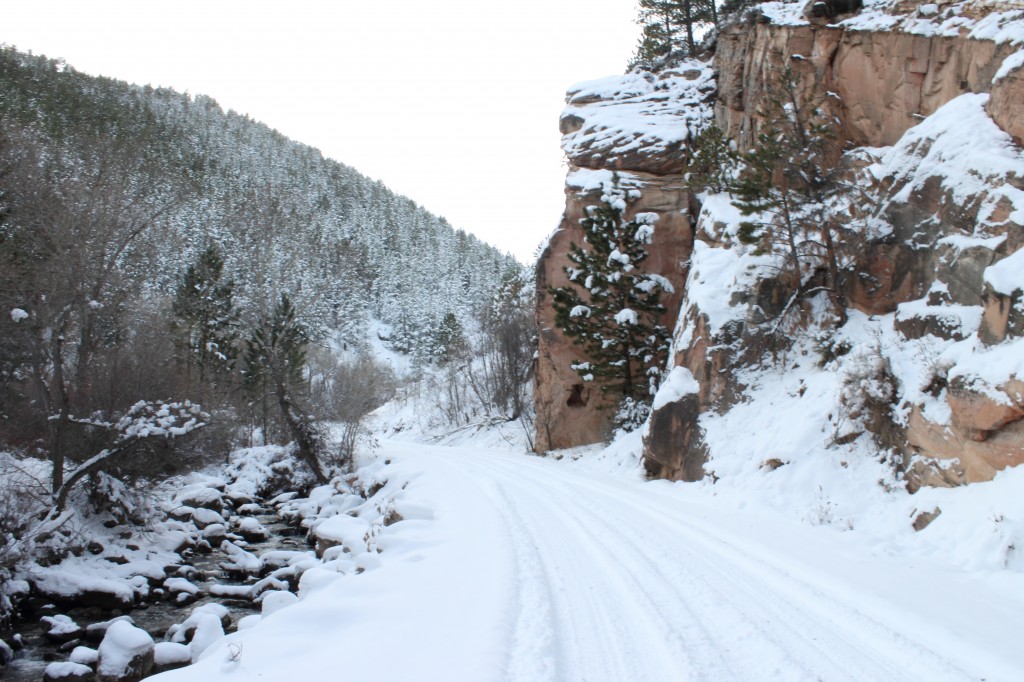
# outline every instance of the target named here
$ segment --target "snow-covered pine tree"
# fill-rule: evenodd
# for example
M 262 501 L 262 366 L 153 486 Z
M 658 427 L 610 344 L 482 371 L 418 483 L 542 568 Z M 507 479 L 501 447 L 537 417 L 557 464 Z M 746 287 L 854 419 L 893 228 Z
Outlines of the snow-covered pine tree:
M 641 27 L 641 33 L 633 63 L 653 63 L 680 50 L 690 57 L 696 54 L 696 44 L 702 30 L 708 26 L 717 25 L 718 19 L 716 0 L 639 0 L 637 22 Z
M 838 316 L 845 321 L 845 300 L 842 287 L 839 242 L 835 233 L 839 228 L 827 215 L 827 201 L 838 191 L 836 158 L 838 154 L 833 117 L 827 113 L 823 96 L 814 91 L 807 93 L 800 92 L 795 74 L 787 68 L 770 95 L 767 108 L 760 113 L 762 121 L 756 147 L 741 156 L 744 168 L 731 188 L 735 206 L 752 219 L 742 223 L 738 236 L 741 242 L 758 245 L 765 251 L 784 255 L 786 268 L 797 279 L 798 295 L 818 267 L 824 265 L 827 273 L 828 289 Z
M 624 216 L 628 201 L 639 197 L 639 192 L 622 190 L 616 177 L 604 189 L 601 204 L 587 207 L 587 216 L 581 220 L 586 245 L 571 244 L 568 257 L 572 264 L 564 269 L 570 285 L 551 289 L 557 326 L 581 348 L 585 357 L 571 366 L 586 381 L 597 381 L 604 395 L 618 397 L 617 403 L 628 402 L 649 404 L 657 386 L 668 348 L 669 332 L 659 321 L 665 309 L 660 300 L 662 292 L 672 292 L 672 286 L 664 276 L 642 271 L 658 215 L 651 213 L 639 213 L 627 220 Z
M 253 330 L 246 343 L 244 376 L 246 388 L 254 398 L 262 399 L 272 393 L 276 398 L 283 419 L 292 437 L 298 454 L 307 464 L 319 482 L 323 483 L 328 480 L 321 466 L 323 443 L 316 423 L 299 404 L 299 396 L 304 390 L 304 377 L 307 361 L 308 334 L 298 320 L 295 309 L 288 294 L 282 293 L 269 318 L 264 320 Z
M 234 281 L 222 282 L 224 264 L 219 249 L 212 242 L 199 255 L 195 263 L 189 265 L 176 292 L 172 307 L 175 318 L 171 323 L 178 344 L 184 352 L 184 359 L 187 364 L 198 368 L 201 377 L 233 370 L 238 353 L 239 327 L 238 314 L 234 307 L 233 297 Z

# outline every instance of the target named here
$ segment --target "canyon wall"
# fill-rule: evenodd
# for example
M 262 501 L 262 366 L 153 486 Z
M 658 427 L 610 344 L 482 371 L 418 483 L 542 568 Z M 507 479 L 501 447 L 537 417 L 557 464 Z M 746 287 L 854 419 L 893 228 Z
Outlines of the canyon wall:
M 712 65 L 718 93 L 713 109 L 690 88 L 674 115 L 682 134 L 665 133 L 669 117 L 657 123 L 661 141 L 638 145 L 646 131 L 615 129 L 611 112 L 644 95 L 630 79 L 642 77 L 659 96 L 673 98 L 679 72 L 659 84 L 659 76 L 630 74 L 602 85 L 571 92 L 562 130 L 570 164 L 566 215 L 539 265 L 541 340 L 537 392 L 539 451 L 599 441 L 607 431 L 607 411 L 576 403 L 578 379 L 568 367 L 573 350 L 553 325 L 544 292 L 559 281 L 568 243 L 578 237 L 578 217 L 589 199 L 579 174 L 633 169 L 662 214 L 667 257 L 658 262 L 676 286 L 674 355 L 666 383 L 645 433 L 644 463 L 649 477 L 694 480 L 725 470 L 715 462 L 716 429 L 754 396 L 759 385 L 790 362 L 789 372 L 833 372 L 832 407 L 819 417 L 823 449 L 882 453 L 910 488 L 988 480 L 1001 468 L 1024 462 L 1024 363 L 1022 283 L 1024 235 L 1024 131 L 1019 109 L 1024 98 L 1024 12 L 1010 3 L 921 5 L 879 3 L 824 24 L 796 5 L 766 2 L 720 32 Z M 820 272 L 798 283 L 735 242 L 740 215 L 723 197 L 690 198 L 684 177 L 687 134 L 714 120 L 742 150 L 754 145 L 768 101 L 786 71 L 794 74 L 801 97 L 821 96 L 836 120 L 847 192 L 828 218 L 846 241 L 842 294 L 849 308 L 845 327 L 822 313 L 822 302 L 797 293 L 813 289 Z M 767 448 L 749 454 L 769 470 L 788 461 Z M 851 328 L 883 339 L 874 350 Z M 879 398 L 857 384 L 884 387 Z M 788 409 L 801 409 L 802 388 Z M 877 368 L 870 377 L 860 376 L 866 366 Z

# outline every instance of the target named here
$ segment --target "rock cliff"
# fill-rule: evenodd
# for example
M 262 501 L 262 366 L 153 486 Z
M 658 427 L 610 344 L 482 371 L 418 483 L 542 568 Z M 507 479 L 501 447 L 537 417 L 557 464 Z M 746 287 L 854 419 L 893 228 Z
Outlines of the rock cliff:
M 883 460 L 903 486 L 949 485 L 990 479 L 1000 469 L 1024 462 L 1024 159 L 1020 110 L 1024 97 L 1024 7 L 1013 2 L 913 4 L 876 1 L 826 24 L 801 4 L 762 3 L 720 30 L 710 73 L 694 62 L 661 74 L 636 73 L 574 88 L 561 124 L 570 165 L 566 215 L 539 264 L 541 345 L 537 376 L 538 450 L 598 442 L 607 428 L 608 413 L 574 398 L 587 394 L 569 365 L 573 350 L 552 323 L 545 287 L 560 282 L 567 244 L 578 237 L 578 219 L 601 173 L 626 172 L 642 194 L 637 209 L 660 212 L 656 267 L 676 285 L 668 322 L 675 325 L 674 352 L 645 434 L 644 462 L 649 476 L 685 480 L 729 475 L 744 468 L 770 471 L 797 460 L 806 450 L 825 453 L 844 466 L 855 456 Z M 830 306 L 820 261 L 801 282 L 786 274 L 778 259 L 741 242 L 737 237 L 743 217 L 725 194 L 690 195 L 684 173 L 689 157 L 687 141 L 713 120 L 743 150 L 754 144 L 772 93 L 785 72 L 793 73 L 800 98 L 822 92 L 835 121 L 843 158 L 836 160 L 844 190 L 830 205 L 827 221 L 842 238 L 838 286 L 847 307 L 840 316 Z

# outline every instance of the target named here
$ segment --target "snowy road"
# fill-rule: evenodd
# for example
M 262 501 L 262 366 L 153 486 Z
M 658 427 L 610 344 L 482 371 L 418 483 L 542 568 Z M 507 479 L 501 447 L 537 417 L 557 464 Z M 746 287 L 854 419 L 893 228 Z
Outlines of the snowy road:
M 197 666 L 162 676 L 161 680 L 275 679 L 433 680 L 584 681 L 755 680 L 1024 680 L 1024 652 L 1018 642 L 1024 619 L 1024 599 L 1016 576 L 970 574 L 919 561 L 875 556 L 848 533 L 804 525 L 769 512 L 728 509 L 711 495 L 685 495 L 683 488 L 584 473 L 556 462 L 502 453 L 387 443 L 383 452 L 394 460 L 393 469 L 411 480 L 398 509 L 408 520 L 388 528 L 380 568 L 334 581 L 236 637 L 244 653 L 231 662 L 226 644 L 209 652 Z

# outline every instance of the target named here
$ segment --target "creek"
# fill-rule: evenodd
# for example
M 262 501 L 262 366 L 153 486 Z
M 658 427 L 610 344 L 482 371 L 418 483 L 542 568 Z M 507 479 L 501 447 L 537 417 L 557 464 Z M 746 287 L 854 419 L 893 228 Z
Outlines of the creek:
M 218 547 L 209 552 L 184 553 L 180 567 L 174 575 L 184 577 L 201 589 L 201 597 L 181 605 L 172 599 L 169 593 L 163 598 L 153 597 L 128 610 L 108 611 L 94 607 L 41 605 L 29 616 L 14 624 L 13 628 L 0 631 L 0 638 L 10 643 L 15 635 L 20 635 L 24 646 L 7 666 L 0 667 L 0 678 L 6 682 L 41 682 L 46 666 L 52 661 L 67 661 L 72 649 L 80 645 L 96 648 L 100 642 L 83 639 L 63 644 L 51 642 L 46 634 L 47 626 L 39 619 L 45 615 L 65 614 L 82 627 L 104 622 L 120 615 L 129 615 L 137 627 L 147 631 L 157 642 L 164 641 L 169 628 L 184 621 L 196 607 L 212 602 L 222 604 L 228 609 L 231 623 L 225 630 L 233 631 L 239 619 L 247 615 L 259 612 L 259 605 L 246 598 L 211 596 L 211 589 L 214 585 L 243 586 L 254 584 L 260 576 L 246 576 L 224 570 L 221 564 L 230 561 L 230 556 Z M 267 540 L 246 543 L 245 550 L 257 556 L 273 551 L 309 551 L 305 538 L 278 515 L 261 507 L 261 512 L 252 516 L 269 532 Z

